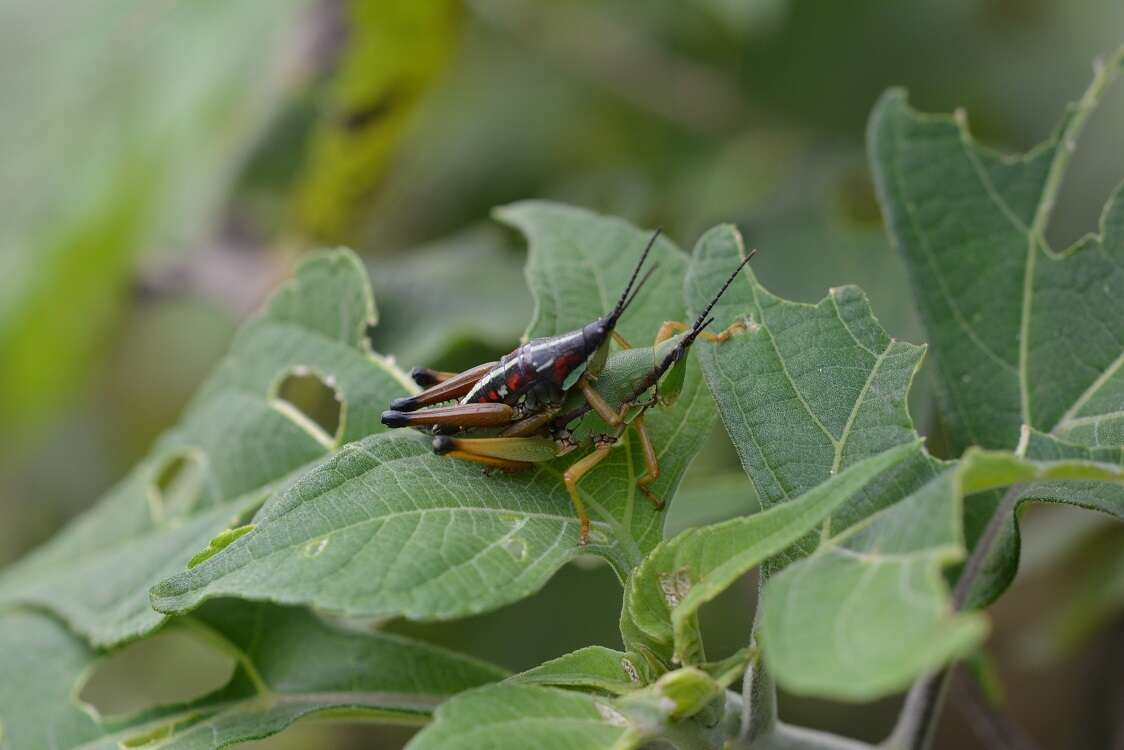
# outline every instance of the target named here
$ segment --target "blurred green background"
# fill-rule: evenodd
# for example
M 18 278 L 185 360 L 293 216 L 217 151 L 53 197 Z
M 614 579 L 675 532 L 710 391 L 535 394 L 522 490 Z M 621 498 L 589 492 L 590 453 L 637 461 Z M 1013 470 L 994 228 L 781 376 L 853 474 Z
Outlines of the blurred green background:
M 233 331 L 306 248 L 346 243 L 368 262 L 382 316 L 372 342 L 403 365 L 466 366 L 514 347 L 531 313 L 519 239 L 488 220 L 491 207 L 531 196 L 563 200 L 664 229 L 685 248 L 713 222 L 735 221 L 760 253 L 757 276 L 780 295 L 815 302 L 833 285 L 859 283 L 892 336 L 923 342 L 901 260 L 887 245 L 864 156 L 864 119 L 885 87 L 905 84 L 915 107 L 935 112 L 965 107 L 974 133 L 997 148 L 1023 150 L 1045 136 L 1090 78 L 1090 61 L 1123 41 L 1124 3 L 1101 0 L 909 0 L 901 2 L 802 0 L 609 1 L 451 0 L 85 0 L 75 3 L 2 0 L 0 15 L 0 565 L 13 561 L 94 502 L 167 427 L 228 344 Z M 1124 534 L 1108 522 L 1061 507 L 1028 512 L 1023 568 L 1017 585 L 997 608 L 987 667 L 999 678 L 1008 712 L 1045 748 L 1093 748 L 1124 742 Z M 607 567 L 572 565 L 533 598 L 489 615 L 443 625 L 388 624 L 520 670 L 590 642 L 618 646 L 619 587 Z M 107 713 L 190 696 L 223 681 L 230 664 L 170 634 L 128 648 L 94 676 L 82 695 Z M 1060 246 L 1093 229 L 1105 198 L 1124 173 L 1124 89 L 1111 92 L 1081 143 L 1050 234 Z M 668 531 L 754 510 L 753 491 L 718 427 L 668 514 Z M 785 719 L 872 740 L 887 733 L 898 702 L 844 707 L 781 696 Z M 308 723 L 259 747 L 400 747 L 410 729 Z M 702 614 L 713 653 L 726 654 L 744 643 L 752 617 L 754 582 L 748 579 Z M 973 716 L 954 691 L 937 746 L 974 749 Z M 911 394 L 915 418 L 937 452 L 943 444 L 927 367 Z

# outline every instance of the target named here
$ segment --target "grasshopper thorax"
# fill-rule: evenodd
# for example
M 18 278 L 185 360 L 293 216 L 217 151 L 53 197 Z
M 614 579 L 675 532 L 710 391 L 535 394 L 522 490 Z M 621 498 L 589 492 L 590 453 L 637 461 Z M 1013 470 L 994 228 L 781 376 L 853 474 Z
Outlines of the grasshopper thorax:
M 464 398 L 462 403 L 500 402 L 515 406 L 522 413 L 529 413 L 549 405 L 561 403 L 564 395 L 586 371 L 596 375 L 604 366 L 609 350 L 609 340 L 620 318 L 650 276 L 652 268 L 637 282 L 640 271 L 659 233 L 658 229 L 649 241 L 626 287 L 614 307 L 602 316 L 580 328 L 563 334 L 531 340 L 504 357 Z

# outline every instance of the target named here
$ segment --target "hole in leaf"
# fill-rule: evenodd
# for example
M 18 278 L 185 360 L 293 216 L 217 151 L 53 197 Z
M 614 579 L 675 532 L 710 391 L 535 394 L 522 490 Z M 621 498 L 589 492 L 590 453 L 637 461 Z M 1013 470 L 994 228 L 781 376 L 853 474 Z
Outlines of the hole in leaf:
M 319 440 L 327 444 L 334 444 L 339 437 L 343 413 L 343 401 L 335 386 L 332 376 L 325 376 L 306 367 L 294 367 L 278 384 L 275 391 L 275 398 L 285 413 L 307 429 L 314 431 Z
M 201 494 L 205 471 L 201 456 L 194 452 L 177 454 L 166 459 L 164 463 L 155 473 L 149 489 L 150 506 L 155 520 L 162 521 L 182 516 L 195 506 Z
M 504 549 L 518 562 L 522 562 L 526 560 L 528 555 L 528 544 L 524 539 L 517 537 L 513 537 L 503 542 Z
M 235 667 L 233 658 L 183 631 L 170 630 L 130 644 L 99 661 L 79 691 L 79 699 L 92 706 L 103 716 L 113 716 L 191 700 L 202 696 L 224 686 L 229 680 Z
M 698 612 L 699 624 L 702 640 L 706 647 L 706 657 L 708 661 L 717 661 L 730 656 L 746 645 L 746 634 L 751 632 L 756 604 L 758 574 L 756 568 L 741 577 L 711 601 L 703 605 Z

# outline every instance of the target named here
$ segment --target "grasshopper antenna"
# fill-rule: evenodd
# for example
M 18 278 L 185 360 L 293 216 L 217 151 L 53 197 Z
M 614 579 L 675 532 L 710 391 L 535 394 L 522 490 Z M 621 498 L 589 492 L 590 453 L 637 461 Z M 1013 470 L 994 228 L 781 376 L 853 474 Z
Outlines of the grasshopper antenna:
M 728 278 L 721 288 L 697 317 L 689 333 L 685 338 L 685 342 L 693 341 L 698 335 L 714 318 L 706 318 L 713 308 L 728 289 L 741 271 L 758 252 L 755 248 L 738 265 Z
M 659 269 L 659 264 L 657 262 L 647 270 L 644 275 L 637 284 L 631 295 L 627 299 L 621 307 L 621 314 L 630 306 L 632 302 L 655 271 Z
M 613 309 L 605 318 L 610 327 L 614 325 L 631 302 L 634 294 L 630 295 L 633 290 L 633 286 L 636 281 L 640 271 L 657 239 L 662 232 L 662 228 L 657 228 L 648 242 L 637 265 L 634 270 L 627 286 Z M 635 288 L 637 292 L 650 276 L 655 267 L 654 265 Z

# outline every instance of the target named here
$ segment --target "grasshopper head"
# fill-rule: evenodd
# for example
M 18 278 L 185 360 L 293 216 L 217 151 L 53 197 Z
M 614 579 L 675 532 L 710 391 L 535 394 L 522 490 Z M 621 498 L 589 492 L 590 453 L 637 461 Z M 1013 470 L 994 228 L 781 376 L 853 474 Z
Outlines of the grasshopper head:
M 609 351 L 609 339 L 619 320 L 657 267 L 654 265 L 637 281 L 640 271 L 662 230 L 657 229 L 649 240 L 632 274 L 628 283 L 614 307 L 601 317 L 583 327 L 586 357 L 590 357 L 587 370 L 595 375 L 603 370 Z

